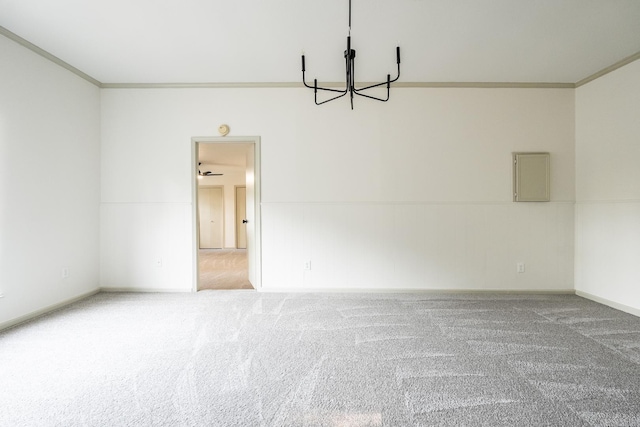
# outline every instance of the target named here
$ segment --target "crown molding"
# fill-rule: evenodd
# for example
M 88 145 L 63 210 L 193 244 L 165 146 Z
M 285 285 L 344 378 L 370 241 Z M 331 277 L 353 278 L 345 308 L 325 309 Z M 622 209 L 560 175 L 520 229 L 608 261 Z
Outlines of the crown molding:
M 163 89 L 202 88 L 284 88 L 303 87 L 302 83 L 292 82 L 211 82 L 207 83 L 102 83 L 101 87 L 107 89 Z
M 94 78 L 71 65 L 34 44 L 21 37 L 2 26 L 0 26 L 0 34 L 1 34 L 37 54 L 62 67 L 85 80 L 98 87 L 102 87 L 102 83 Z
M 243 82 L 203 83 L 103 83 L 25 39 L 0 25 L 0 34 L 69 71 L 96 86 L 105 89 L 125 89 L 210 88 L 296 88 L 303 87 L 302 82 Z M 397 88 L 512 88 L 535 89 L 575 89 L 601 77 L 637 60 L 640 59 L 640 51 L 639 51 L 575 83 L 569 83 L 553 82 L 549 83 L 539 82 L 397 82 L 392 85 Z M 343 87 L 345 83 L 339 82 L 321 82 L 322 87 Z M 358 82 L 363 87 L 374 83 L 368 82 Z
M 305 86 L 300 82 L 233 82 L 215 83 L 102 83 L 101 87 L 107 89 L 137 89 L 198 88 L 230 88 L 234 89 L 251 88 L 301 88 Z M 576 84 L 570 83 L 502 82 L 397 82 L 392 84 L 394 88 L 527 88 L 574 89 Z M 344 86 L 344 82 L 319 82 L 318 84 L 324 87 L 340 88 Z M 373 84 L 372 82 L 358 82 L 357 86 L 367 86 Z
M 575 87 L 577 88 L 586 84 L 603 76 L 616 70 L 637 60 L 640 59 L 640 51 L 634 54 L 627 57 L 615 63 L 610 66 L 603 69 L 575 83 Z
M 576 86 L 572 83 L 552 82 L 397 82 L 392 85 L 396 87 L 423 88 L 523 88 L 564 89 L 573 88 Z

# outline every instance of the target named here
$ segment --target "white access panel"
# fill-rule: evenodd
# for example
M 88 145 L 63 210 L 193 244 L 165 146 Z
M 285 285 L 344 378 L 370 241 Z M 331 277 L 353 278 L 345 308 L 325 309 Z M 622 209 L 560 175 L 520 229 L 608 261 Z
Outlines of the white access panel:
M 513 153 L 513 175 L 514 193 L 513 200 L 517 202 L 546 202 L 550 201 L 550 153 Z

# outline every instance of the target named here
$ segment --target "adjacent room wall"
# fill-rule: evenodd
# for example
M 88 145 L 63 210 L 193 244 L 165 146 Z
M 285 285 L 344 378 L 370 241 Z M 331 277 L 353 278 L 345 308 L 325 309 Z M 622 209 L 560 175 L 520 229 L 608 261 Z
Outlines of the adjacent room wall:
M 0 327 L 10 325 L 29 315 L 97 290 L 98 286 L 99 189 L 100 93 L 97 87 L 12 41 L 0 35 L 0 294 Z M 61 278 L 64 267 L 69 273 L 68 278 Z
M 102 93 L 102 225 L 101 286 L 139 289 L 190 290 L 193 282 L 193 253 L 191 137 L 216 135 L 220 123 L 230 124 L 233 136 L 260 135 L 262 149 L 262 289 L 428 289 L 573 290 L 574 198 L 574 91 L 570 89 L 509 89 L 395 88 L 388 104 L 357 98 L 352 112 L 346 100 L 315 107 L 312 92 L 301 88 L 229 89 L 105 89 Z M 549 151 L 552 159 L 551 203 L 512 203 L 512 151 Z M 526 273 L 516 273 L 516 262 L 526 263 Z M 305 261 L 311 261 L 311 270 L 304 270 Z
M 576 89 L 576 268 L 576 292 L 640 315 L 640 271 L 638 267 L 640 255 L 640 62 L 639 60 Z
M 235 208 L 235 188 L 238 186 L 246 186 L 245 180 L 246 172 L 244 168 L 240 167 L 221 165 L 223 166 L 209 167 L 205 169 L 212 169 L 217 173 L 223 173 L 223 176 L 215 176 L 203 177 L 197 181 L 200 186 L 223 186 L 224 208 L 224 248 L 236 248 L 236 226 L 235 219 L 236 215 Z

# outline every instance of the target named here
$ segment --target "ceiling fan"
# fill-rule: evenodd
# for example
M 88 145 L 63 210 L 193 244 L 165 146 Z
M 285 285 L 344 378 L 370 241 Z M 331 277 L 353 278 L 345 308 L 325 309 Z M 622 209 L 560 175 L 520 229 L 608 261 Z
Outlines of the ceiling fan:
M 221 176 L 224 174 L 220 173 L 212 173 L 211 171 L 207 171 L 203 172 L 198 168 L 198 175 L 199 177 L 214 176 Z M 199 161 L 198 166 L 202 166 L 202 162 L 200 162 Z

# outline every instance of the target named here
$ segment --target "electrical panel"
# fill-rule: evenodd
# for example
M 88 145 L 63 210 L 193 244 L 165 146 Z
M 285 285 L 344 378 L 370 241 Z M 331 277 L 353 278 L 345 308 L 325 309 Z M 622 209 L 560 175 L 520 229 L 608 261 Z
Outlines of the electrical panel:
M 513 153 L 513 201 L 518 202 L 546 202 L 550 201 L 550 153 Z

